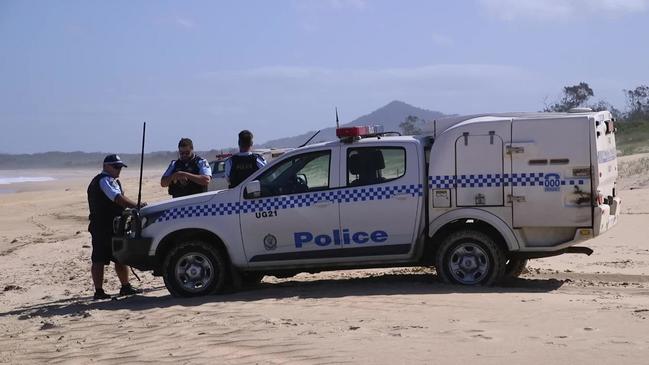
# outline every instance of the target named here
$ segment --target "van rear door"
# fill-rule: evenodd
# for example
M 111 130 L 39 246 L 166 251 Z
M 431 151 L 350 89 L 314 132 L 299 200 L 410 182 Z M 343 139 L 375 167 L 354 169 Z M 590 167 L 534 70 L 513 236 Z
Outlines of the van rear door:
M 609 112 L 601 112 L 594 115 L 592 122 L 593 130 L 591 137 L 592 143 L 596 148 L 594 149 L 592 159 L 597 162 L 593 167 L 593 187 L 595 196 L 594 219 L 594 223 L 595 235 L 602 233 L 607 230 L 615 224 L 619 215 L 620 199 L 616 197 L 615 185 L 618 177 L 614 119 Z
M 507 151 L 511 158 L 512 174 L 507 179 L 510 185 L 511 193 L 508 199 L 512 204 L 513 214 L 513 224 L 515 228 L 530 227 L 591 227 L 592 223 L 591 170 L 591 123 L 587 115 L 576 115 L 533 119 L 514 119 L 512 123 L 512 142 Z

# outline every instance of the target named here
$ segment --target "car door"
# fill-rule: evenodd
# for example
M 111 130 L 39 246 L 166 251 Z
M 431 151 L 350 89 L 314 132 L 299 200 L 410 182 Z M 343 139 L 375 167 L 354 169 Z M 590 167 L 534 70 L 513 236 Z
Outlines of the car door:
M 388 255 L 408 255 L 412 250 L 417 222 L 422 205 L 423 188 L 420 182 L 420 171 L 417 145 L 413 143 L 396 143 L 392 145 L 385 142 L 376 145 L 366 144 L 350 144 L 343 147 L 340 158 L 345 161 L 341 168 L 341 176 L 346 187 L 341 191 L 340 202 L 341 228 L 347 257 L 366 257 L 370 260 L 375 260 L 377 256 Z
M 302 261 L 324 260 L 331 255 L 327 251 L 341 247 L 334 243 L 333 235 L 339 228 L 339 204 L 336 197 L 338 180 L 339 148 L 334 147 L 306 152 L 287 157 L 267 169 L 256 178 L 260 183 L 261 193 L 260 198 L 249 198 L 242 192 L 241 201 L 240 224 L 244 247 L 250 266 L 278 266 L 298 263 Z

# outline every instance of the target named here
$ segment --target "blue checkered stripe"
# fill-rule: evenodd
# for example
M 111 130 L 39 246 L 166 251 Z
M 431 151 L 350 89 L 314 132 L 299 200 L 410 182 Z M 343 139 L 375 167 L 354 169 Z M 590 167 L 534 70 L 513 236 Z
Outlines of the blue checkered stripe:
M 525 173 L 503 174 L 487 174 L 451 175 L 434 175 L 429 176 L 429 185 L 431 189 L 447 189 L 459 187 L 463 188 L 486 187 L 517 186 L 544 186 L 544 173 L 541 172 L 537 173 Z M 581 185 L 586 184 L 587 178 L 580 179 L 561 179 L 561 185 Z
M 308 207 L 319 201 L 328 200 L 343 203 L 350 203 L 362 201 L 387 200 L 398 194 L 409 194 L 414 197 L 423 195 L 423 184 L 411 184 L 409 185 L 385 186 L 375 186 L 344 189 L 276 197 L 229 203 L 210 204 L 173 208 L 165 211 L 156 221 L 157 222 L 193 217 L 219 216 L 236 214 Z
M 589 179 L 570 179 L 566 180 L 562 179 L 561 181 L 561 185 L 582 185 L 586 184 L 586 180 L 591 180 Z

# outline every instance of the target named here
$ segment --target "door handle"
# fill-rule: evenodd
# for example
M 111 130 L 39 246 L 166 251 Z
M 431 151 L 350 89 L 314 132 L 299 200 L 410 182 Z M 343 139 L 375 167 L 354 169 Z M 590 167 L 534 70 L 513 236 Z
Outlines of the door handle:
M 402 192 L 400 193 L 396 193 L 392 196 L 394 197 L 401 200 L 404 200 L 410 197 L 414 194 L 406 192 Z
M 317 201 L 314 204 L 314 206 L 319 207 L 324 207 L 329 206 L 334 203 L 333 202 L 332 200 L 328 200 L 325 199 Z

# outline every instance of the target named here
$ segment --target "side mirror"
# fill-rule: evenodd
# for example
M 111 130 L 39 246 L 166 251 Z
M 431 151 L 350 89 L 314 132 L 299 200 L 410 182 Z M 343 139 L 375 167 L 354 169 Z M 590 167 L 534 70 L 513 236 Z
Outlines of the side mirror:
M 308 181 L 306 175 L 307 174 L 297 174 L 297 178 L 299 182 L 300 180 L 303 184 L 308 186 Z
M 260 182 L 257 180 L 253 180 L 246 184 L 244 192 L 244 196 L 247 198 L 256 198 L 261 196 L 261 189 Z

